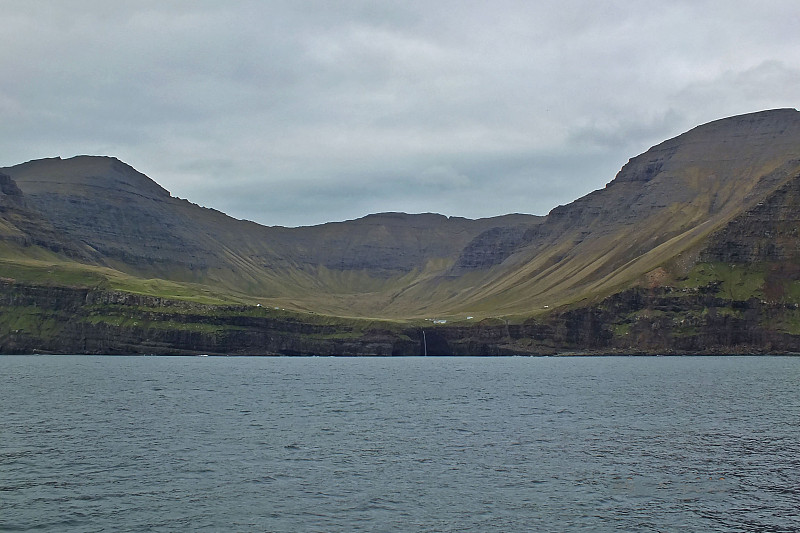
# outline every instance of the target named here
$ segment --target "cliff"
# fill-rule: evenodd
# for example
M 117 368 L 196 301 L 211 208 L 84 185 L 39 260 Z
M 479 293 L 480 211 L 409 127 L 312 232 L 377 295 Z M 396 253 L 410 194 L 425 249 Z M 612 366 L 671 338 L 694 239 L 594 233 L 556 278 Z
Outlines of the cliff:
M 670 287 L 653 290 L 631 289 L 614 295 L 593 306 L 561 311 L 519 322 L 489 318 L 474 324 L 436 325 L 429 323 L 407 324 L 300 315 L 283 310 L 249 306 L 210 306 L 124 293 L 60 287 L 29 286 L 0 279 L 0 353 L 160 354 L 165 355 L 207 354 L 230 355 L 497 355 L 611 354 L 671 354 L 800 353 L 800 311 L 797 303 L 770 302 L 753 298 L 743 301 L 716 296 L 714 285 L 688 291 Z

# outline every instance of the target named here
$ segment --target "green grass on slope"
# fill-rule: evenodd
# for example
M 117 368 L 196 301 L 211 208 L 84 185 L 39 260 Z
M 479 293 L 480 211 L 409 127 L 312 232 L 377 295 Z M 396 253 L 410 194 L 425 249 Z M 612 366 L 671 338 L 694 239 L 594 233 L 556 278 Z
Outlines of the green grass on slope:
M 44 338 L 49 337 L 57 333 L 59 329 L 58 323 L 53 315 L 51 311 L 31 306 L 15 306 L 11 308 L 1 308 L 3 312 L 0 312 L 0 335 L 6 334 L 17 331 L 25 331 Z
M 689 272 L 687 278 L 677 285 L 681 288 L 698 288 L 716 284 L 716 295 L 729 300 L 740 301 L 745 301 L 752 298 L 765 299 L 764 291 L 766 266 L 762 264 L 749 265 L 718 263 L 699 263 Z
M 104 283 L 108 279 L 97 271 L 91 268 L 82 268 L 76 264 L 41 261 L 29 261 L 19 262 L 0 259 L 0 277 L 10 279 L 22 283 L 36 285 L 82 287 L 95 287 Z
M 176 282 L 160 279 L 141 279 L 116 274 L 110 276 L 102 288 L 167 299 L 181 300 L 210 305 L 228 305 L 245 303 L 247 299 L 239 295 L 225 293 L 201 284 Z
M 773 304 L 800 304 L 800 272 L 790 268 L 786 269 L 784 264 L 757 263 L 749 264 L 731 264 L 716 262 L 712 263 L 699 263 L 690 270 L 684 279 L 676 283 L 679 288 L 695 289 L 710 286 L 714 288 L 714 294 L 718 297 L 736 301 L 744 301 L 754 298 Z
M 321 325 L 348 325 L 361 332 L 371 328 L 397 329 L 398 321 L 356 317 L 348 318 L 348 306 L 341 301 L 340 295 L 326 295 L 331 307 L 319 311 L 330 311 L 328 315 L 315 312 L 312 299 L 313 291 L 308 293 L 308 301 L 293 302 L 291 298 L 273 299 L 261 297 L 258 292 L 247 294 L 224 288 L 197 283 L 179 282 L 155 278 L 140 278 L 111 268 L 79 263 L 37 247 L 22 247 L 0 241 L 0 278 L 20 283 L 39 286 L 85 288 L 110 291 L 116 291 L 212 306 L 208 312 L 213 315 L 222 313 L 226 316 L 235 311 L 224 311 L 225 306 L 250 306 L 234 312 L 238 316 L 267 316 Z M 108 317 L 96 316 L 91 320 L 115 323 L 122 319 L 111 311 Z M 376 297 L 368 293 L 353 296 L 363 301 Z M 10 329 L 31 329 L 28 327 L 11 327 L 7 324 Z M 359 280 L 347 280 L 342 284 L 355 283 Z M 153 308 L 138 311 L 159 311 Z M 192 313 L 196 314 L 200 308 L 194 308 Z M 193 325 L 191 329 L 204 328 Z M 186 326 L 176 326 L 180 329 Z
M 142 295 L 189 301 L 206 304 L 234 304 L 244 302 L 243 298 L 225 294 L 200 284 L 183 283 L 157 279 L 140 279 L 108 268 L 67 261 L 56 256 L 39 259 L 10 259 L 5 255 L 0 261 L 0 277 L 32 285 L 77 287 L 119 291 Z
M 788 309 L 783 311 L 780 315 L 771 319 L 767 325 L 778 331 L 795 335 L 800 335 L 800 309 Z

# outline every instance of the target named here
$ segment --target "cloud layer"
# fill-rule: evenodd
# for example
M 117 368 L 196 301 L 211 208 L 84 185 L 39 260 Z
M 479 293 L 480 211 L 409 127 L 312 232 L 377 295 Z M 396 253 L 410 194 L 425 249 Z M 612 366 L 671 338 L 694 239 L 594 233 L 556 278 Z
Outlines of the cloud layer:
M 514 212 L 542 213 L 604 185 L 629 158 L 695 125 L 726 116 L 777 107 L 797 107 L 800 70 L 800 8 L 792 1 L 743 2 L 689 1 L 664 2 L 386 1 L 151 1 L 125 2 L 43 0 L 6 2 L 0 24 L 0 120 L 0 166 L 42 157 L 96 154 L 117 156 L 155 179 L 175 195 L 244 218 L 271 225 L 302 225 L 353 218 L 380 211 L 431 212 L 474 218 Z

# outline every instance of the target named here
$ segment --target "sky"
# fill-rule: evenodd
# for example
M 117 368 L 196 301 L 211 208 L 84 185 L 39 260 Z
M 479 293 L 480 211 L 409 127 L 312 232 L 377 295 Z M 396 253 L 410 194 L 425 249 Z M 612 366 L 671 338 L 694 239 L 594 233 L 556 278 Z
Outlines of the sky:
M 106 0 L 0 0 L 0 167 L 40 158 L 86 154 L 115 156 L 151 177 L 177 197 L 266 225 L 298 226 L 353 219 L 375 212 L 431 212 L 473 218 L 515 213 L 543 214 L 607 184 L 628 159 L 699 124 L 728 116 L 773 108 L 800 108 L 800 5 L 796 0 L 728 1 L 468 0 L 279 1 L 213 0 L 110 2 Z

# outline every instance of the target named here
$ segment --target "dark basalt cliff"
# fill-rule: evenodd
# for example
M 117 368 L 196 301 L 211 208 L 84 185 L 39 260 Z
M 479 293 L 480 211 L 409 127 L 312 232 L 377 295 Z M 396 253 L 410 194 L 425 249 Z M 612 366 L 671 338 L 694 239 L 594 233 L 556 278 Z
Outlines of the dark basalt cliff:
M 18 205 L 21 201 L 22 196 L 22 192 L 13 180 L 8 176 L 4 174 L 0 174 L 0 201 L 3 208 L 9 204 L 14 204 Z
M 606 187 L 551 211 L 548 216 L 512 215 L 476 220 L 429 214 L 382 213 L 355 220 L 304 228 L 265 227 L 175 198 L 145 175 L 111 157 L 36 160 L 0 171 L 0 352 L 157 353 L 373 355 L 468 355 L 580 353 L 800 353 L 800 112 L 784 109 L 731 117 L 697 127 L 632 158 Z
M 762 262 L 779 262 L 800 267 L 800 176 L 794 178 L 738 217 L 714 235 L 701 256 L 702 260 L 729 263 L 739 263 L 750 264 Z
M 287 355 L 392 355 L 394 349 L 404 353 L 414 353 L 413 343 L 376 329 L 371 330 L 344 322 L 329 324 L 322 320 L 255 306 L 211 306 L 120 292 L 64 287 L 31 286 L 0 279 L 0 329 L 7 330 L 0 338 L 0 349 L 5 353 L 166 354 Z
M 114 158 L 80 156 L 67 160 L 58 158 L 33 161 L 6 169 L 20 186 L 29 205 L 36 210 L 65 237 L 85 244 L 94 254 L 95 261 L 101 264 L 129 267 L 132 271 L 147 269 L 156 274 L 183 266 L 187 271 L 204 270 L 216 263 L 214 255 L 205 244 L 203 233 L 194 231 L 193 221 L 182 212 L 183 202 L 170 196 L 168 192 L 139 172 Z
M 0 243 L 4 243 L 23 247 L 38 246 L 57 253 L 61 253 L 75 259 L 88 259 L 90 253 L 79 243 L 64 235 L 43 218 L 39 212 L 31 208 L 25 197 L 15 181 L 8 175 L 0 173 Z
M 470 325 L 401 326 L 363 321 L 330 321 L 251 306 L 207 306 L 114 292 L 58 287 L 27 286 L 0 280 L 0 328 L 6 330 L 0 338 L 1 353 L 167 354 L 272 355 L 430 355 L 526 355 L 634 353 L 639 354 L 800 353 L 800 330 L 788 331 L 780 326 L 798 322 L 798 305 L 758 300 L 737 301 L 715 296 L 713 286 L 685 293 L 670 288 L 627 290 L 588 307 L 562 311 L 520 323 L 486 320 Z
M 536 223 L 492 228 L 480 234 L 467 244 L 460 253 L 452 272 L 454 274 L 463 273 L 467 271 L 485 269 L 500 264 L 513 254 L 528 238 L 530 228 L 538 225 L 539 221 Z

